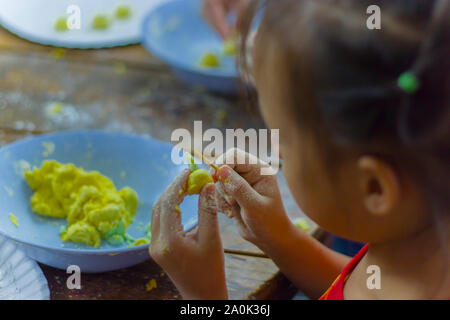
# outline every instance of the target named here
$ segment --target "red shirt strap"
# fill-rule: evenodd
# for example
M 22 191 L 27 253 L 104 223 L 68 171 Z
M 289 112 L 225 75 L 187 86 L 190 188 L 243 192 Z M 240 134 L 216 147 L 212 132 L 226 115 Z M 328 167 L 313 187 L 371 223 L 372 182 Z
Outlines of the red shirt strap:
M 344 300 L 344 294 L 343 296 L 344 287 L 345 283 L 349 276 L 356 266 L 364 256 L 367 252 L 369 244 L 366 244 L 352 259 L 346 266 L 330 287 L 328 289 L 318 300 Z

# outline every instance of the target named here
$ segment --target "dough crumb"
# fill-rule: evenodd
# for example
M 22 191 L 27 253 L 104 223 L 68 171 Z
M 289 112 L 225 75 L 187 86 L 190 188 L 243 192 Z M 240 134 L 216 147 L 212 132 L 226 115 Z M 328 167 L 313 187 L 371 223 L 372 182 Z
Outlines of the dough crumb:
M 215 54 L 211 53 L 206 53 L 206 55 L 205 53 L 201 59 L 200 64 L 202 67 L 212 68 L 220 66 L 220 62 L 218 57 Z
M 151 279 L 146 285 L 146 291 L 148 292 L 152 290 L 157 288 L 157 284 L 155 279 Z
M 62 48 L 54 48 L 50 53 L 51 57 L 57 60 L 64 58 L 66 55 L 66 50 Z
M 225 40 L 223 46 L 223 50 L 226 55 L 235 56 L 238 52 L 238 48 L 236 42 L 237 42 L 235 38 L 233 37 L 228 38 L 230 39 Z
M 59 17 L 55 23 L 54 27 L 56 31 L 65 31 L 69 30 L 67 23 L 67 18 L 65 17 Z
M 298 218 L 294 220 L 294 224 L 300 229 L 306 232 L 307 232 L 311 229 L 310 228 L 308 221 L 304 218 Z
M 3 187 L 6 192 L 7 193 L 9 197 L 13 197 L 14 195 L 14 191 L 10 188 L 6 186 Z
M 104 30 L 108 28 L 110 24 L 110 22 L 107 16 L 106 15 L 98 14 L 100 15 L 96 15 L 93 20 L 92 25 L 93 28 L 99 30 Z
M 21 176 L 22 177 L 24 177 L 25 173 L 26 172 L 30 170 L 31 166 L 27 161 L 23 160 L 18 160 L 20 161 L 14 162 L 13 166 L 14 166 L 15 173 Z
M 116 18 L 121 19 L 128 19 L 132 14 L 131 8 L 128 6 L 122 5 L 124 6 L 119 6 L 116 10 L 115 14 Z
M 44 149 L 44 150 L 42 154 L 43 157 L 47 157 L 51 155 L 52 155 L 55 150 L 55 144 L 51 142 L 42 142 L 41 146 L 42 145 Z
M 62 103 L 58 102 L 53 102 L 55 103 L 50 104 L 47 109 L 46 111 L 50 114 L 54 115 L 56 114 L 60 114 L 62 111 L 64 107 Z
M 9 217 L 12 223 L 17 227 L 19 227 L 19 222 L 18 218 L 14 215 L 15 214 L 9 213 Z

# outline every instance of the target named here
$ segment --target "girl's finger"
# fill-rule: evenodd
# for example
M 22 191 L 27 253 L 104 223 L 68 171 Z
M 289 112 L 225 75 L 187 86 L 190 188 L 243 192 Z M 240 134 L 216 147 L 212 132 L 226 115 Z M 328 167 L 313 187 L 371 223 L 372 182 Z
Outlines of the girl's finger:
M 257 192 L 247 181 L 236 172 L 227 166 L 222 166 L 218 171 L 217 177 L 219 181 L 222 185 L 225 193 L 234 198 L 241 207 L 249 210 L 258 209 L 264 201 L 264 197 Z
M 179 206 L 183 201 L 186 194 L 187 179 L 188 179 L 190 172 L 187 168 L 178 176 L 166 190 L 163 194 L 161 198 L 160 227 L 161 236 L 167 239 L 175 234 L 179 234 L 183 229 L 181 222 L 181 211 Z
M 245 223 L 240 212 L 240 210 L 234 213 L 233 218 L 233 219 L 235 222 L 238 229 L 239 233 L 244 239 L 248 240 L 250 232 L 249 229 Z
M 215 164 L 219 166 L 222 165 L 227 165 L 235 171 L 240 175 L 251 185 L 252 185 L 265 178 L 269 176 L 261 174 L 263 168 L 267 169 L 270 167 L 269 164 L 259 159 L 255 156 L 237 148 L 234 148 L 229 150 L 225 153 L 221 155 L 215 160 Z
M 198 238 L 198 225 L 196 225 L 196 226 L 188 231 L 184 234 L 186 238 L 192 239 L 192 240 L 196 241 Z
M 234 3 L 233 9 L 236 13 L 237 17 L 236 22 L 236 29 L 241 30 L 243 25 L 247 10 L 248 9 L 250 8 L 251 0 L 239 0 Z
M 233 217 L 235 213 L 234 212 L 238 206 L 236 206 L 236 203 L 231 197 L 228 199 L 225 198 L 222 192 L 217 189 L 222 188 L 222 187 L 220 183 L 216 183 L 216 188 L 215 197 L 217 209 L 217 211 L 226 215 L 230 218 L 232 218 Z M 233 200 L 234 202 L 229 201 Z
M 220 241 L 220 233 L 217 215 L 217 210 L 215 196 L 215 186 L 212 182 L 204 186 L 200 194 L 199 200 L 198 223 L 198 239 L 200 243 L 205 243 L 211 244 L 216 241 Z
M 153 206 L 152 208 L 151 225 L 151 234 L 153 239 L 156 239 L 158 236 L 159 238 L 160 222 L 160 204 L 158 200 Z
M 220 182 L 216 182 L 216 194 L 220 201 L 223 200 L 231 206 L 235 204 L 236 202 L 233 198 L 224 191 L 224 188 Z M 222 207 L 219 207 L 219 211 L 220 209 Z M 226 212 L 221 211 L 221 212 L 226 213 Z

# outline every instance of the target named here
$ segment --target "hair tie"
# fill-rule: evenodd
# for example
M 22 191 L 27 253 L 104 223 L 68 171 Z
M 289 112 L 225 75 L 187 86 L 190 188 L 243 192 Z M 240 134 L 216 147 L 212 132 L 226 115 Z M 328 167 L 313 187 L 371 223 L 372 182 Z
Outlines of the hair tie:
M 408 94 L 412 94 L 416 92 L 419 88 L 420 86 L 420 82 L 418 78 L 411 72 L 403 72 L 399 77 L 397 83 L 398 87 Z

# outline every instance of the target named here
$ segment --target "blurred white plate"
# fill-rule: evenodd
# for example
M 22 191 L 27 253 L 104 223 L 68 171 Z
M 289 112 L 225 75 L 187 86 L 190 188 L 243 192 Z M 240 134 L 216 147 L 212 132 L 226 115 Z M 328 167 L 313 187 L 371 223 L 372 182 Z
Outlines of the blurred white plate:
M 141 42 L 141 24 L 146 13 L 156 5 L 168 0 L 46 0 L 0 0 L 0 24 L 9 31 L 21 37 L 30 41 L 52 46 L 83 49 L 120 46 Z M 103 14 L 112 17 L 118 5 L 128 5 L 132 11 L 132 16 L 127 19 L 113 21 L 107 30 L 93 30 L 91 26 L 94 17 L 99 14 Z M 55 30 L 54 26 L 58 18 L 67 16 L 67 8 L 71 5 L 76 5 L 80 8 L 81 28 L 77 30 L 71 30 L 63 32 Z
M 50 295 L 47 281 L 37 263 L 27 257 L 19 247 L 12 242 L 0 235 L 0 300 L 48 300 Z

